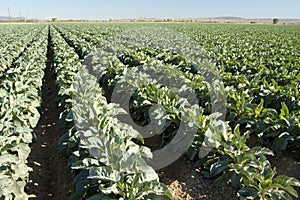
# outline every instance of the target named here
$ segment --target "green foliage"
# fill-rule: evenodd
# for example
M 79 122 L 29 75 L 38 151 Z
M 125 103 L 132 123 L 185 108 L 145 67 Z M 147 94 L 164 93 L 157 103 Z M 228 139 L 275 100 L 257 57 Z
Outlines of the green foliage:
M 246 142 L 249 134 L 256 134 L 262 142 L 272 145 L 272 149 L 278 157 L 286 148 L 299 148 L 300 138 L 299 111 L 300 107 L 299 90 L 299 27 L 285 27 L 234 25 L 208 25 L 196 27 L 188 24 L 177 25 L 165 24 L 167 28 L 178 30 L 194 38 L 206 49 L 213 60 L 223 79 L 227 96 L 227 112 L 226 119 L 229 124 L 236 129 L 232 132 L 224 132 L 226 125 L 221 129 L 215 127 L 214 115 L 211 110 L 210 93 L 205 79 L 195 72 L 194 68 L 182 58 L 169 52 L 149 49 L 140 49 L 136 51 L 126 51 L 124 47 L 116 46 L 110 48 L 115 49 L 125 50 L 118 58 L 112 58 L 110 54 L 104 51 L 97 51 L 98 56 L 104 58 L 106 65 L 94 65 L 91 73 L 99 76 L 99 81 L 105 92 L 105 96 L 109 99 L 110 93 L 118 80 L 132 68 L 152 62 L 157 62 L 176 70 L 184 75 L 191 83 L 194 88 L 203 111 L 197 120 L 199 130 L 192 145 L 187 153 L 191 159 L 196 159 L 199 149 L 209 141 L 204 141 L 204 135 L 209 132 L 213 136 L 214 150 L 209 156 L 199 160 L 197 164 L 203 164 L 210 172 L 210 176 L 216 176 L 215 184 L 220 185 L 229 183 L 240 188 L 237 196 L 241 199 L 251 198 L 264 199 L 291 199 L 290 195 L 297 196 L 292 186 L 300 186 L 297 180 L 283 176 L 275 176 L 275 169 L 272 169 L 265 155 L 273 155 L 272 150 L 260 147 L 247 147 Z M 176 125 L 180 120 L 178 113 L 180 99 L 174 98 L 172 92 L 157 84 L 148 84 L 134 93 L 130 112 L 134 119 L 144 124 L 149 123 L 148 107 L 157 102 L 162 103 L 167 111 L 168 126 L 172 127 L 170 135 L 167 131 L 162 133 L 162 138 L 168 141 L 176 134 Z M 94 24 L 87 25 L 65 24 L 56 27 L 68 42 L 82 58 L 106 37 L 122 30 L 139 27 L 139 25 L 117 25 L 111 27 Z M 143 74 L 135 79 L 142 80 Z M 115 186 L 108 191 L 115 191 Z M 132 82 L 133 86 L 137 86 L 136 82 Z M 242 127 L 242 134 L 238 127 Z M 74 139 L 74 134 L 70 136 Z M 156 26 L 152 24 L 148 26 Z
M 37 109 L 41 104 L 40 90 L 42 85 L 42 79 L 46 65 L 47 37 L 47 26 L 39 26 L 40 32 L 38 37 L 34 38 L 33 42 L 14 63 L 15 67 L 8 70 L 4 73 L 3 81 L 0 86 L 0 171 L 0 199 L 10 200 L 14 199 L 19 200 L 24 199 L 26 196 L 24 189 L 28 180 L 30 168 L 26 164 L 26 160 L 31 150 L 29 146 L 33 139 L 33 130 L 39 121 L 40 115 Z
M 70 56 L 69 60 L 62 51 L 61 46 L 65 46 L 68 52 L 67 55 L 74 55 L 73 49 L 69 48 L 56 30 L 52 28 L 52 39 L 55 53 L 54 57 L 56 69 L 58 74 L 57 83 L 60 87 L 60 104 L 66 110 L 62 116 L 62 121 L 67 127 L 70 125 L 70 129 L 60 140 L 59 144 L 61 152 L 70 157 L 69 160 L 69 166 L 75 171 L 80 171 L 74 180 L 75 190 L 74 198 L 97 198 L 100 196 L 105 199 L 113 198 L 136 199 L 143 199 L 149 195 L 163 196 L 172 198 L 170 193 L 164 185 L 158 182 L 158 177 L 155 171 L 146 164 L 143 157 L 148 158 L 151 156 L 150 150 L 142 146 L 139 146 L 131 141 L 133 139 L 138 139 L 142 140 L 141 136 L 132 127 L 120 123 L 115 116 L 123 110 L 117 108 L 115 104 L 108 104 L 106 100 L 102 95 L 102 91 L 97 85 L 96 78 L 92 76 L 80 65 L 79 58 Z M 71 127 L 73 119 L 70 115 L 76 119 L 75 129 Z M 72 72 L 75 70 L 78 76 Z M 78 88 L 81 88 L 79 93 Z
M 210 155 L 199 162 L 203 163 L 205 168 L 209 169 L 210 173 L 209 176 L 218 176 L 213 183 L 217 186 L 221 186 L 229 183 L 234 186 L 238 186 L 240 188 L 237 194 L 238 199 L 283 199 L 292 199 L 291 195 L 297 198 L 299 196 L 293 187 L 300 187 L 300 182 L 296 179 L 280 175 L 275 177 L 276 170 L 271 168 L 271 166 L 266 156 L 269 155 L 273 155 L 272 151 L 266 148 L 258 147 L 249 148 L 246 144 L 249 132 L 241 135 L 238 125 L 233 132 L 220 132 L 220 129 L 217 129 L 210 125 L 207 130 L 214 129 L 213 133 L 217 134 L 214 139 L 213 144 L 215 151 Z
M 15 26 L 7 25 L 1 25 L 0 29 L 1 29 L 0 53 L 0 76 L 1 78 L 5 74 L 6 70 L 14 64 L 13 61 L 17 59 L 20 54 L 25 50 L 26 46 L 31 44 L 31 43 L 35 41 L 41 30 L 44 26 L 39 26 L 31 25 L 33 26 L 21 25 L 13 25 Z
M 150 158 L 152 155 L 149 149 L 142 146 L 139 146 L 131 141 L 133 139 L 138 139 L 142 140 L 141 136 L 130 126 L 120 123 L 115 116 L 119 113 L 123 111 L 112 104 L 107 104 L 106 99 L 102 96 L 101 91 L 96 84 L 96 79 L 85 71 L 81 70 L 79 72 L 84 78 L 79 78 L 78 82 L 75 82 L 72 87 L 75 88 L 81 87 L 81 91 L 84 96 L 75 89 L 73 91 L 72 108 L 72 112 L 76 114 L 75 118 L 77 122 L 76 128 L 80 135 L 80 148 L 88 150 L 92 159 L 86 159 L 80 160 L 72 164 L 72 169 L 87 169 L 89 173 L 88 179 L 96 179 L 99 184 L 99 188 L 102 193 L 106 195 L 113 195 L 120 196 L 126 199 L 141 199 L 150 194 L 161 195 L 171 196 L 166 187 L 162 184 L 158 182 L 158 177 L 155 171 L 147 165 L 143 158 Z M 97 117 L 86 123 L 77 119 L 86 119 L 91 115 Z M 95 108 L 90 110 L 91 106 Z M 89 85 L 84 83 L 90 82 Z M 89 163 L 88 165 L 83 163 Z
M 117 114 L 124 111 L 113 104 L 108 103 L 112 91 L 118 81 L 129 82 L 132 87 L 139 87 L 134 93 L 130 103 L 130 113 L 134 120 L 144 125 L 150 123 L 151 117 L 167 121 L 160 136 L 163 142 L 160 146 L 166 145 L 176 134 L 181 120 L 187 118 L 189 122 L 197 124 L 199 129 L 187 155 L 209 170 L 209 175 L 216 177 L 214 184 L 219 185 L 230 184 L 239 188 L 237 199 L 290 199 L 298 196 L 294 188 L 299 186 L 299 181 L 294 178 L 278 175 L 265 156 L 273 154 L 271 150 L 260 147 L 247 147 L 246 142 L 250 134 L 255 134 L 260 138 L 262 143 L 272 146 L 273 153 L 278 156 L 288 148 L 300 148 L 300 114 L 299 33 L 299 27 L 285 26 L 209 25 L 194 26 L 196 24 L 164 24 L 165 27 L 179 31 L 194 38 L 207 52 L 212 59 L 224 82 L 227 99 L 226 123 L 216 125 L 216 113 L 212 113 L 212 107 L 210 87 L 204 76 L 198 74 L 195 66 L 171 50 L 153 49 L 148 48 L 131 50 L 126 46 L 110 46 L 121 54 L 114 58 L 105 48 L 105 39 L 121 31 L 142 26 L 162 26 L 158 24 L 108 24 L 54 24 L 50 26 L 51 42 L 54 55 L 54 67 L 57 78 L 56 83 L 59 88 L 59 105 L 62 110 L 60 121 L 68 130 L 59 141 L 59 149 L 69 160 L 68 165 L 76 175 L 74 182 L 75 187 L 74 198 L 101 199 L 139 199 L 172 198 L 166 187 L 160 183 L 154 170 L 147 165 L 145 160 L 151 156 L 150 150 L 142 145 L 143 141 L 141 137 L 133 128 L 122 123 L 115 118 Z M 24 189 L 30 169 L 25 163 L 30 151 L 29 145 L 33 139 L 32 132 L 39 119 L 40 91 L 45 64 L 47 29 L 42 25 L 1 25 L 0 58 L 0 76 L 1 80 L 0 101 L 0 199 L 21 199 L 25 196 Z M 176 76 L 180 77 L 190 84 L 197 96 L 201 110 L 200 116 L 194 116 L 195 110 L 185 108 L 186 98 L 176 95 L 176 91 L 157 83 L 157 77 L 145 85 L 146 74 L 140 73 L 132 79 L 128 79 L 130 73 L 136 72 L 134 67 L 154 63 L 173 70 L 169 77 Z M 96 79 L 91 78 L 80 62 L 98 46 L 105 49 L 95 52 L 104 65 L 97 65 L 98 61 L 92 59 L 87 62 L 96 63 L 89 73 L 97 76 L 101 88 L 96 83 Z M 79 102 L 69 100 L 75 92 L 74 85 L 78 73 L 84 74 L 88 78 L 81 80 L 85 93 Z M 206 158 L 197 159 L 201 147 L 211 144 L 215 148 Z M 148 107 L 160 103 L 166 111 L 165 115 L 158 111 L 151 113 Z M 79 124 L 74 124 L 72 106 L 82 118 Z M 83 106 L 92 104 L 91 100 L 96 101 L 91 112 Z M 227 131 L 227 122 L 235 130 Z M 203 138 L 207 134 L 213 136 L 208 141 Z M 189 111 L 187 116 L 180 115 L 184 111 Z M 272 23 L 277 24 L 279 19 L 274 19 Z M 94 96 L 89 91 L 93 91 L 98 95 Z M 150 37 L 143 42 L 149 42 Z M 159 71 L 159 68 L 149 70 Z M 86 126 L 94 123 L 93 127 Z M 179 48 L 188 48 L 188 45 Z

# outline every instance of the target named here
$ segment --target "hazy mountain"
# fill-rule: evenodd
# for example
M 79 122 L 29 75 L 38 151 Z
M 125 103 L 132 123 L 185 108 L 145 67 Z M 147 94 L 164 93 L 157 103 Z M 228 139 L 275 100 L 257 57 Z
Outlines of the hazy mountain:
M 6 16 L 0 16 L 0 21 L 4 21 L 15 20 L 13 21 L 17 20 L 21 20 L 19 19 L 24 20 L 25 20 L 25 17 L 20 17 L 22 18 L 18 17 L 12 17 L 10 18 Z
M 184 18 L 168 19 L 148 18 L 144 18 L 142 17 L 134 19 L 126 19 L 112 20 L 115 21 L 190 21 L 207 22 L 226 23 L 273 23 L 273 18 L 248 18 L 229 16 L 221 16 L 219 17 L 215 17 L 195 18 Z M 288 19 L 278 18 L 278 24 L 300 24 L 300 19 Z
M 229 16 L 220 16 L 220 17 L 190 18 L 186 18 L 168 19 L 150 18 L 146 18 L 142 17 L 134 19 L 110 19 L 113 21 L 153 21 L 195 21 L 202 22 L 231 23 L 273 23 L 273 18 L 248 18 Z M 300 19 L 289 19 L 277 18 L 279 19 L 278 24 L 300 24 Z M 0 21 L 9 21 L 9 17 L 5 16 L 0 16 Z M 20 20 L 20 17 L 11 17 L 11 20 L 16 21 Z M 23 17 L 21 17 L 21 20 L 23 21 L 26 19 Z M 98 20 L 101 21 L 107 21 L 105 20 Z M 87 21 L 89 20 L 85 20 L 83 21 Z
M 226 16 L 222 16 L 224 17 L 219 17 L 201 18 L 196 18 L 195 20 L 204 21 L 208 21 L 225 22 L 246 22 L 267 23 L 271 23 L 273 22 L 273 18 L 246 18 L 238 17 Z M 286 23 L 287 24 L 292 24 L 292 23 L 296 24 L 300 23 L 300 19 L 290 19 L 278 18 L 279 21 L 277 22 L 280 24 Z

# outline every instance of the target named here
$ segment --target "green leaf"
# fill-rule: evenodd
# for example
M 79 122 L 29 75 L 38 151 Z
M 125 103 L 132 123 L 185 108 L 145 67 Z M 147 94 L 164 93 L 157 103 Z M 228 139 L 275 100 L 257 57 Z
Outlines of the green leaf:
M 255 188 L 251 186 L 245 186 L 247 187 L 243 187 L 237 192 L 237 196 L 242 198 L 243 199 L 247 198 L 248 199 L 254 199 L 258 197 L 259 193 L 259 191 Z
M 8 187 L 10 185 L 12 185 L 13 180 L 10 178 L 5 178 L 1 177 L 0 182 L 0 189 L 2 189 Z
M 21 143 L 19 144 L 13 148 L 12 147 L 12 151 L 16 151 L 18 152 L 18 156 L 20 159 L 25 161 L 28 157 L 31 151 L 31 149 L 27 144 Z
M 281 103 L 282 107 L 280 111 L 281 111 L 280 116 L 281 117 L 289 118 L 290 117 L 289 110 L 286 104 L 284 103 L 286 102 L 283 102 Z
M 97 159 L 89 158 L 83 158 L 85 159 L 76 161 L 73 163 L 71 168 L 74 169 L 89 169 L 91 167 L 95 166 L 99 166 L 100 164 L 98 160 Z
M 293 177 L 289 177 L 284 175 L 281 175 L 277 176 L 277 178 L 283 180 L 289 184 L 293 186 L 300 187 L 300 181 L 297 179 Z
M 246 104 L 245 103 L 244 108 L 250 110 L 252 112 L 256 111 L 255 110 L 254 106 L 251 104 Z
M 221 175 L 221 176 L 214 180 L 213 185 L 218 186 L 216 187 L 223 186 L 226 184 L 227 184 L 228 181 L 232 179 L 232 178 L 235 173 L 236 172 L 231 171 L 229 172 L 227 172 Z
M 2 165 L 8 163 L 10 164 L 13 163 L 15 164 L 18 163 L 19 159 L 17 156 L 10 154 L 3 154 L 5 155 L 1 155 L 0 158 L 0 164 Z
M 210 175 L 213 176 L 214 176 L 220 173 L 225 169 L 228 167 L 228 159 L 226 158 L 220 158 L 222 159 L 218 159 L 218 161 L 212 164 L 210 168 Z
M 269 155 L 273 156 L 274 155 L 272 151 L 272 150 L 269 149 L 264 147 L 256 146 L 257 147 L 252 147 L 251 150 L 252 153 L 253 151 L 253 154 L 257 156 L 262 154 L 265 155 Z
M 279 114 L 278 113 L 275 109 L 269 108 L 264 108 L 262 112 L 263 112 L 263 116 L 262 117 L 264 118 L 268 116 L 270 116 L 274 119 L 275 119 L 279 118 Z
M 272 191 L 270 195 L 269 193 L 271 200 L 293 200 L 291 196 L 286 192 L 283 190 L 274 190 L 276 191 Z
M 159 182 L 155 181 L 150 181 L 152 182 L 145 182 L 140 185 L 143 189 L 139 191 L 139 196 L 143 198 L 139 198 L 141 199 L 145 199 L 146 194 L 147 195 L 151 196 L 151 199 L 160 200 L 169 200 L 173 199 L 173 195 L 172 194 L 165 185 Z M 153 194 L 153 196 L 151 195 L 148 194 Z
M 260 103 L 255 110 L 255 115 L 258 116 L 260 115 L 263 109 L 264 101 L 262 98 Z
M 38 123 L 39 119 L 40 119 L 40 115 L 37 109 L 33 107 L 29 107 L 29 111 L 30 111 L 32 115 L 29 119 L 30 124 L 32 128 L 35 128 Z
M 288 132 L 283 132 L 285 133 L 282 133 L 277 137 L 273 143 L 272 148 L 274 151 L 276 155 L 280 155 L 283 150 L 286 150 L 288 144 L 288 140 L 289 141 L 293 139 L 293 135 L 292 137 Z
M 97 179 L 106 181 L 119 182 L 122 180 L 122 176 L 121 173 L 107 166 L 101 166 L 99 167 L 91 167 L 89 170 L 89 174 L 88 178 L 93 179 Z
M 280 177 L 276 177 L 273 181 L 273 185 L 284 190 L 288 192 L 295 197 L 298 197 L 297 191 L 294 189 L 288 181 L 286 181 L 286 178 Z

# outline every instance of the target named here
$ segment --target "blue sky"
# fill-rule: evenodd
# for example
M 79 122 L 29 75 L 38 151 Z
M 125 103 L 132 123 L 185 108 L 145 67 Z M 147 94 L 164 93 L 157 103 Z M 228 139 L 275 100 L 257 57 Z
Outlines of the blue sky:
M 61 19 L 111 19 L 109 18 L 117 19 L 146 17 L 149 18 L 190 18 L 205 17 L 228 16 L 232 16 L 252 18 L 300 18 L 300 0 L 204 0 L 119 0 L 45 0 L 0 0 L 0 16 L 8 16 L 8 6 L 12 16 L 19 17 L 21 15 L 28 18 L 45 19 L 50 19 L 53 17 L 57 17 Z

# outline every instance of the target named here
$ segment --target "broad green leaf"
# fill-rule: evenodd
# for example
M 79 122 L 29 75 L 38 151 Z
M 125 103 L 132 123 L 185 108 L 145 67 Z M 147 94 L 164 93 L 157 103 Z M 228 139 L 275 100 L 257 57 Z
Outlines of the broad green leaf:
M 294 137 L 289 134 L 288 132 L 283 132 L 285 133 L 282 133 L 277 137 L 273 143 L 272 148 L 274 150 L 275 154 L 280 155 L 283 150 L 286 150 L 287 146 L 289 141 L 293 139 Z
M 238 197 L 239 197 L 243 199 L 250 198 L 250 199 L 254 199 L 259 196 L 259 192 L 256 188 L 249 186 L 245 186 L 247 187 L 242 187 L 239 191 L 238 189 L 237 196 Z
M 122 177 L 121 173 L 115 170 L 114 170 L 107 166 L 101 166 L 99 167 L 91 167 L 89 170 L 89 174 L 88 178 L 93 179 L 97 179 L 106 181 L 110 181 L 117 182 L 122 181 L 123 177 Z
M 210 168 L 210 172 L 211 176 L 214 176 L 220 173 L 225 169 L 228 167 L 228 160 L 226 159 L 219 159 L 218 161 L 212 164 Z

